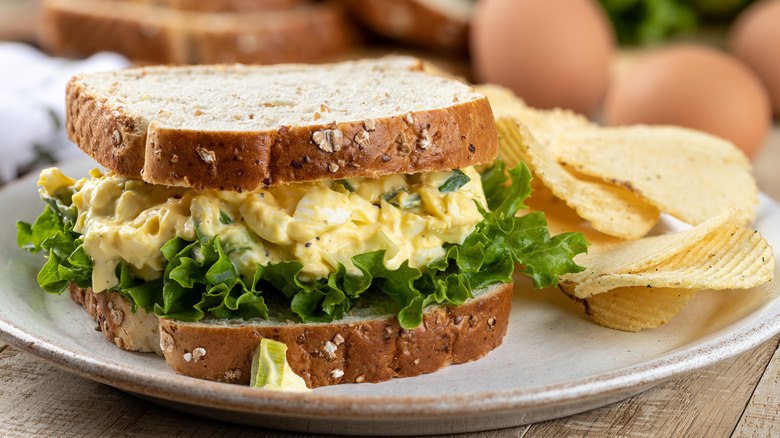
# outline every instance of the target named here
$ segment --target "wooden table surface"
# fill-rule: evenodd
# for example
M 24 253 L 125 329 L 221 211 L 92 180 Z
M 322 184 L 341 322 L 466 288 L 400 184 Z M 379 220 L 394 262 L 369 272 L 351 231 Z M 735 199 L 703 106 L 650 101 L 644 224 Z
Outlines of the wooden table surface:
M 705 369 L 666 382 L 631 398 L 599 409 L 560 419 L 502 430 L 458 435 L 465 437 L 661 437 L 780 437 L 780 334 L 759 347 Z M 273 438 L 305 436 L 300 434 L 279 432 L 240 426 L 203 419 L 158 406 L 115 389 L 65 372 L 34 356 L 0 341 L 0 436 L 17 437 L 40 436 L 74 437 L 99 436 L 207 436 L 230 437 L 256 436 Z M 753 162 L 761 190 L 776 200 L 780 200 L 780 126 L 776 126 L 761 153 Z

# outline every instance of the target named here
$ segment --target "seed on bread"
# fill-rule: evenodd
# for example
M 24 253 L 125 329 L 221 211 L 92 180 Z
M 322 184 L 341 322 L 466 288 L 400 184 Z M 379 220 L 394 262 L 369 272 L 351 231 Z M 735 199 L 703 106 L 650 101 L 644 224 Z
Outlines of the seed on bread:
M 167 332 L 161 330 L 160 337 L 160 347 L 162 351 L 170 353 L 175 350 L 175 342 L 173 337 Z
M 412 150 L 410 146 L 410 142 L 408 136 L 405 132 L 400 132 L 396 138 L 396 149 L 400 156 L 408 156 Z
M 354 141 L 358 146 L 358 148 L 362 150 L 362 149 L 366 148 L 369 144 L 370 138 L 368 130 L 363 130 L 354 136 Z
M 431 137 L 427 129 L 423 129 L 417 142 L 417 146 L 422 149 L 426 149 L 432 145 Z
M 120 325 L 123 323 L 124 319 L 124 314 L 121 310 L 111 309 L 110 312 L 111 318 L 115 325 Z
M 336 352 L 338 348 L 333 342 L 329 341 L 327 341 L 324 345 L 322 349 L 327 354 L 330 359 L 332 359 L 336 358 L 336 356 L 335 352 Z
M 330 153 L 336 152 L 340 150 L 342 146 L 343 135 L 341 131 L 337 129 L 326 129 L 324 130 L 317 131 L 312 135 L 312 139 L 319 148 L 325 152 Z
M 196 147 L 196 151 L 202 160 L 208 164 L 212 164 L 216 161 L 216 157 L 215 152 L 202 147 L 201 146 Z
M 330 372 L 332 378 L 336 379 L 340 378 L 344 376 L 344 371 L 340 369 L 335 369 Z
M 192 359 L 196 362 L 200 360 L 206 355 L 206 351 L 205 349 L 201 347 L 196 347 L 192 352 Z
M 121 145 L 122 137 L 119 131 L 118 130 L 114 130 L 113 132 L 113 136 L 112 138 L 115 146 L 118 146 L 120 143 Z
M 225 381 L 229 383 L 231 383 L 236 382 L 240 380 L 244 372 L 240 369 L 233 369 L 231 370 L 226 370 L 224 374 Z

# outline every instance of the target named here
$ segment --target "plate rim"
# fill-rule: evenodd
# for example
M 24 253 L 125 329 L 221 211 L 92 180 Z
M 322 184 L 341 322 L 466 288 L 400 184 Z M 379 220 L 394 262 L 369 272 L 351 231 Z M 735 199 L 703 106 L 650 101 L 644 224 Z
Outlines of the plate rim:
M 780 300 L 756 319 L 740 329 L 685 350 L 666 354 L 641 363 L 555 384 L 501 391 L 489 391 L 447 395 L 444 403 L 441 396 L 375 396 L 334 394 L 266 392 L 259 398 L 257 389 L 197 379 L 180 375 L 150 372 L 137 366 L 100 358 L 86 351 L 71 350 L 0 317 L 0 338 L 53 364 L 77 375 L 127 391 L 195 406 L 214 407 L 233 411 L 278 416 L 360 421 L 392 418 L 437 418 L 491 414 L 528 409 L 537 409 L 599 398 L 608 398 L 623 393 L 627 396 L 669 379 L 706 367 L 754 348 L 780 332 Z M 0 188 L 0 196 L 22 188 L 35 178 L 34 173 Z M 780 216 L 780 205 L 761 192 L 758 205 L 765 205 L 770 216 Z M 84 158 L 61 164 L 61 166 L 83 164 Z

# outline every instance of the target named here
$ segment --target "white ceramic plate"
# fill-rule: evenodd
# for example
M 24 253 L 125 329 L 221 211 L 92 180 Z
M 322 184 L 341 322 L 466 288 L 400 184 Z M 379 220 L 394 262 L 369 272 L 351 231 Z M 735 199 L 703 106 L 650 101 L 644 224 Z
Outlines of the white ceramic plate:
M 532 291 L 522 284 L 517 289 L 509 331 L 502 346 L 480 361 L 458 365 L 427 375 L 377 384 L 356 384 L 319 388 L 308 394 L 292 394 L 261 391 L 235 385 L 204 381 L 176 375 L 159 356 L 127 352 L 112 345 L 97 331 L 85 311 L 65 296 L 47 295 L 34 280 L 43 259 L 16 248 L 14 223 L 19 219 L 32 221 L 42 211 L 33 176 L 0 191 L 0 332 L 7 341 L 44 358 L 69 371 L 193 414 L 270 428 L 308 432 L 363 435 L 453 433 L 500 428 L 565 416 L 621 400 L 670 378 L 698 369 L 755 347 L 780 331 L 780 289 L 776 281 L 749 291 L 707 291 L 699 293 L 679 316 L 662 328 L 633 334 L 610 330 L 593 324 L 563 295 L 554 291 Z M 762 195 L 756 226 L 776 248 L 780 240 L 780 207 Z M 93 162 L 85 159 L 63 167 L 68 175 L 84 175 Z

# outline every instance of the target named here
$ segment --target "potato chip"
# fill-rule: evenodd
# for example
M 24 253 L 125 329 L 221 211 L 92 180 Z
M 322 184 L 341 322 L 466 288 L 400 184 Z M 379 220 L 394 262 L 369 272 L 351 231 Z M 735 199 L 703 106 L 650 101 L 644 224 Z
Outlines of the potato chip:
M 560 280 L 567 285 L 574 284 L 573 295 L 578 298 L 586 298 L 615 289 L 636 286 L 651 288 L 720 289 L 744 289 L 754 287 L 771 279 L 775 269 L 775 259 L 771 248 L 757 231 L 739 226 L 744 220 L 744 215 L 737 209 L 732 209 L 696 227 L 677 233 L 644 238 L 634 241 L 600 246 L 576 258 L 577 263 L 587 268 L 580 273 L 563 275 Z
M 614 329 L 635 332 L 643 329 L 660 327 L 682 311 L 688 300 L 694 296 L 697 291 L 689 289 L 676 289 L 633 287 L 619 288 L 583 299 L 575 298 L 573 294 L 573 285 L 561 285 L 563 292 L 584 306 L 585 313 L 597 323 L 603 326 Z
M 555 235 L 567 232 L 578 232 L 583 234 L 591 247 L 620 242 L 622 239 L 604 234 L 594 229 L 587 221 L 583 219 L 561 199 L 554 196 L 551 190 L 536 179 L 532 181 L 532 195 L 524 202 L 529 208 L 520 210 L 517 214 L 527 214 L 536 211 L 544 213 L 550 234 Z
M 601 128 L 581 116 L 565 110 L 538 110 L 529 107 L 508 90 L 494 86 L 478 86 L 478 90 L 488 96 L 497 119 L 502 155 L 509 166 L 524 161 L 534 173 L 533 194 L 526 204 L 533 210 L 545 212 L 550 231 L 555 234 L 569 231 L 582 232 L 590 243 L 589 253 L 576 256 L 575 261 L 586 268 L 583 272 L 562 276 L 558 288 L 584 306 L 586 313 L 596 322 L 610 328 L 632 331 L 661 326 L 679 313 L 697 289 L 728 289 L 751 288 L 770 280 L 774 274 L 775 260 L 772 250 L 759 233 L 742 226 L 752 220 L 757 202 L 757 188 L 748 160 L 730 143 L 702 133 L 681 128 L 640 126 L 621 128 Z M 683 231 L 625 242 L 615 238 L 636 239 L 647 233 L 658 220 L 659 210 L 697 226 Z
M 560 133 L 565 131 L 598 128 L 598 125 L 593 124 L 585 117 L 572 111 L 558 108 L 550 110 L 542 110 L 530 107 L 510 90 L 501 86 L 489 84 L 475 86 L 475 90 L 488 98 L 496 120 L 503 117 L 515 118 L 522 122 L 529 130 L 540 144 L 547 144 Z
M 737 207 L 747 213 L 748 222 L 752 221 L 758 200 L 758 189 L 747 157 L 730 142 L 698 131 L 675 127 L 632 126 L 591 130 L 568 130 L 560 133 L 548 144 L 548 149 L 558 162 L 576 171 L 626 188 L 660 210 L 690 224 L 697 225 L 732 207 Z
M 581 217 L 589 221 L 594 229 L 606 234 L 627 239 L 636 239 L 646 234 L 658 220 L 659 211 L 641 200 L 629 190 L 597 181 L 586 181 L 575 178 L 556 162 L 544 147 L 535 140 L 526 127 L 516 120 L 508 118 L 498 118 L 497 123 L 499 133 L 500 147 L 502 156 L 509 166 L 513 166 L 522 161 L 528 165 L 535 177 L 541 180 L 552 192 L 557 197 L 564 200 Z

